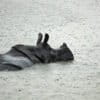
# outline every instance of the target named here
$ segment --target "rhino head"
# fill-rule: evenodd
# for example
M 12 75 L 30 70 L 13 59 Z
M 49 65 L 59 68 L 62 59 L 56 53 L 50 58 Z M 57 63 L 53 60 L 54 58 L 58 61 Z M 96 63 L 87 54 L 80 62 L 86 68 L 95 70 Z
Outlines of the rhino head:
M 45 34 L 45 37 L 43 42 L 40 41 L 42 41 L 42 37 L 43 37 L 41 33 L 40 32 L 38 36 L 37 47 L 40 46 L 38 47 L 43 47 L 41 48 L 46 50 L 46 53 L 47 51 L 49 56 L 50 62 L 64 61 L 73 60 L 74 58 L 72 51 L 69 49 L 66 43 L 64 43 L 59 47 L 61 48 L 55 49 L 51 48 L 51 47 L 48 43 L 49 38 L 49 34 Z M 44 53 L 45 55 L 45 52 Z M 47 57 L 47 59 L 48 59 L 48 58 Z

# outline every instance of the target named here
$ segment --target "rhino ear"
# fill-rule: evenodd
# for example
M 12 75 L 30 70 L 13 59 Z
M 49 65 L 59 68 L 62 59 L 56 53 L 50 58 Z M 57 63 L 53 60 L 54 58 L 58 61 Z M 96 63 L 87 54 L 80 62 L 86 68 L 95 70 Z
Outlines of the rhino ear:
M 45 36 L 43 43 L 46 44 L 48 42 L 49 38 L 49 34 L 46 33 Z
M 66 48 L 68 46 L 66 45 L 68 44 L 64 43 L 59 47 L 62 48 Z
M 42 33 L 39 33 L 38 35 L 37 44 L 36 42 L 37 45 L 40 44 L 43 37 Z

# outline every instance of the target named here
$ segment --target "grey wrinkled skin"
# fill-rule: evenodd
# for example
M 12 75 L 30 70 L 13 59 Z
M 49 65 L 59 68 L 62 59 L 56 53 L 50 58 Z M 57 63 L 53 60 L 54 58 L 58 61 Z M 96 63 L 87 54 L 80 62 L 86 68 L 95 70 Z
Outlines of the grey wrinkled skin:
M 49 38 L 49 35 L 47 34 L 45 34 L 45 37 L 42 43 L 42 39 L 43 37 L 41 33 L 39 33 L 38 38 L 36 45 L 37 46 L 22 45 L 18 44 L 20 45 L 16 45 L 11 48 L 11 50 L 4 54 L 1 54 L 0 57 L 0 71 L 5 70 L 11 70 L 9 71 L 13 70 L 12 71 L 16 70 L 15 71 L 23 69 L 26 67 L 30 67 L 34 64 L 39 63 L 48 63 L 60 61 L 66 61 L 73 60 L 74 58 L 74 57 L 71 51 L 64 42 L 63 44 L 62 44 L 59 49 L 55 49 L 51 48 L 49 44 L 47 43 Z

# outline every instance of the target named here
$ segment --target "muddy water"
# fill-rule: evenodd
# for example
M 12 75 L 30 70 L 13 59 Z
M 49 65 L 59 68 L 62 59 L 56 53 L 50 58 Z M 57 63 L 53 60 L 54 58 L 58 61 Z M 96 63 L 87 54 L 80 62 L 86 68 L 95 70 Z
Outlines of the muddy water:
M 57 48 L 64 42 L 66 42 L 73 52 L 76 59 L 72 62 L 59 63 L 55 63 L 43 65 L 42 64 L 33 66 L 34 67 L 17 72 L 0 72 L 0 100 L 57 100 L 100 100 L 100 61 L 99 63 L 100 57 L 100 4 L 99 0 L 47 0 L 25 0 L 27 1 L 21 0 L 1 0 L 0 3 L 0 52 L 3 53 L 10 49 L 14 45 L 19 43 L 35 45 L 37 37 L 37 32 L 49 33 L 50 37 L 49 43 L 52 47 Z

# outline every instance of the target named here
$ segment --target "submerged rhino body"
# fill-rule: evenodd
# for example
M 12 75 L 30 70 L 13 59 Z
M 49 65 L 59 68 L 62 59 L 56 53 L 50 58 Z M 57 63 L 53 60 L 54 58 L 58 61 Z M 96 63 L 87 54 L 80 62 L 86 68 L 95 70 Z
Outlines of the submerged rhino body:
M 43 43 L 42 41 L 42 37 L 43 37 L 41 33 L 39 33 L 38 37 L 37 44 L 36 46 L 22 45 L 18 44 L 20 45 L 16 45 L 11 48 L 11 50 L 4 54 L 1 54 L 0 57 L 0 71 L 3 70 L 20 70 L 26 68 L 24 67 L 29 67 L 37 63 L 48 63 L 60 61 L 65 61 L 72 60 L 74 59 L 73 55 L 71 51 L 64 42 L 63 45 L 61 45 L 59 49 L 55 49 L 51 48 L 49 44 L 47 43 L 49 38 L 49 35 L 47 34 L 45 34 L 45 37 Z

